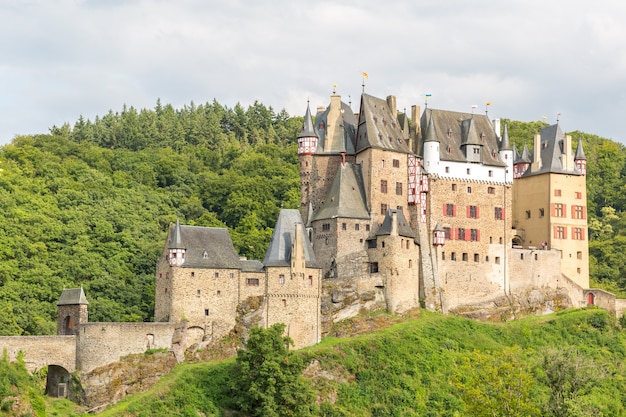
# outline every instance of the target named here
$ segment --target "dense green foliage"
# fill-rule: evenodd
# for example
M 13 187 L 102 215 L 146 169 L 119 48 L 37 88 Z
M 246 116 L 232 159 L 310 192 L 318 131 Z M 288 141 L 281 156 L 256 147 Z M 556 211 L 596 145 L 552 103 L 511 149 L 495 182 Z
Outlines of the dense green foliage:
M 0 360 L 0 415 L 6 415 L 16 408 L 23 410 L 33 410 L 37 416 L 45 416 L 45 404 L 42 393 L 41 384 L 41 379 L 28 373 L 24 362 L 21 356 L 18 356 L 17 362 L 9 362 L 7 358 L 7 352 L 4 351 Z M 22 402 L 26 404 L 19 404 Z
M 239 253 L 254 259 L 263 259 L 280 207 L 299 208 L 299 186 L 296 148 L 294 142 L 301 120 L 276 115 L 258 103 L 246 112 L 224 109 L 215 102 L 210 108 L 223 113 L 226 120 L 218 133 L 203 133 L 205 141 L 193 145 L 193 136 L 181 136 L 175 148 L 166 132 L 172 129 L 169 122 L 193 132 L 184 120 L 199 120 L 198 113 L 215 116 L 203 107 L 192 107 L 176 114 L 168 105 L 159 117 L 157 111 L 141 111 L 145 115 L 152 114 L 161 130 L 155 131 L 166 139 L 149 147 L 134 145 L 113 133 L 125 131 L 124 124 L 130 110 L 92 123 L 82 121 L 74 128 L 52 128 L 56 134 L 18 137 L 0 150 L 0 232 L 3 244 L 0 250 L 0 335 L 31 334 L 55 334 L 56 303 L 63 287 L 83 286 L 90 301 L 90 320 L 95 321 L 150 321 L 153 316 L 155 264 L 162 250 L 167 226 L 178 218 L 186 224 L 229 227 L 234 244 Z M 101 135 L 83 139 L 80 129 L 92 129 Z
M 319 345 L 296 352 L 312 370 L 305 372 L 318 400 L 307 403 L 314 415 L 327 416 L 568 416 L 622 416 L 626 414 L 626 355 L 625 334 L 616 328 L 612 319 L 601 309 L 569 310 L 548 316 L 528 318 L 501 324 L 480 323 L 465 319 L 424 312 L 422 317 L 372 334 L 349 339 L 326 339 Z M 104 416 L 122 415 L 137 416 L 194 415 L 194 410 L 201 410 L 209 416 L 231 415 L 228 410 L 238 409 L 227 382 L 238 370 L 236 362 L 228 361 L 217 364 L 184 365 L 149 392 L 128 398 L 104 412 Z M 184 408 L 187 397 L 192 407 Z
M 3 244 L 0 250 L 0 335 L 54 334 L 55 330 L 56 302 L 63 287 L 83 286 L 90 302 L 90 320 L 95 321 L 150 321 L 153 316 L 155 263 L 160 254 L 168 225 L 177 219 L 186 224 L 228 227 L 236 248 L 241 255 L 262 260 L 280 208 L 299 208 L 298 160 L 295 141 L 303 120 L 255 103 L 246 109 L 239 105 L 231 109 L 214 102 L 201 105 L 190 104 L 179 110 L 159 102 L 154 109 L 137 110 L 132 107 L 91 120 L 80 117 L 76 123 L 51 128 L 51 134 L 18 137 L 0 149 L 0 234 Z M 589 134 L 573 132 L 574 142 L 582 136 L 588 160 L 588 192 L 591 283 L 626 297 L 626 203 L 626 152 L 621 144 Z M 520 150 L 544 124 L 507 121 L 512 140 Z

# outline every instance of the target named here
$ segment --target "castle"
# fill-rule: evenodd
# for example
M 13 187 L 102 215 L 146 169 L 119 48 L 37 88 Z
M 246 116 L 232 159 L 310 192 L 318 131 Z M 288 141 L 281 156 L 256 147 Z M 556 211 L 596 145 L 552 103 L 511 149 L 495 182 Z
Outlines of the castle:
M 520 314 L 542 313 L 569 306 L 599 305 L 620 316 L 626 304 L 603 290 L 589 289 L 586 195 L 586 159 L 580 139 L 574 153 L 572 139 L 563 133 L 559 124 L 546 127 L 534 137 L 533 148 L 519 153 L 510 143 L 507 127 L 485 115 L 441 110 L 412 106 L 410 116 L 397 110 L 395 96 L 382 99 L 363 93 L 357 114 L 333 92 L 328 107 L 318 108 L 314 118 L 308 104 L 300 133 L 297 138 L 301 185 L 301 210 L 281 210 L 264 261 L 247 260 L 237 254 L 226 229 L 181 225 L 178 221 L 170 227 L 155 275 L 155 315 L 153 323 L 89 323 L 86 297 L 81 289 L 64 290 L 58 304 L 58 336 L 0 338 L 0 348 L 6 349 L 11 360 L 22 350 L 30 370 L 48 366 L 48 393 L 66 395 L 68 375 L 75 371 L 85 374 L 131 353 L 140 353 L 151 348 L 171 348 L 179 359 L 190 345 L 204 346 L 225 336 L 242 324 L 268 326 L 281 322 L 297 348 L 318 343 L 333 323 L 369 310 L 383 309 L 398 314 L 419 308 L 488 319 L 505 320 Z

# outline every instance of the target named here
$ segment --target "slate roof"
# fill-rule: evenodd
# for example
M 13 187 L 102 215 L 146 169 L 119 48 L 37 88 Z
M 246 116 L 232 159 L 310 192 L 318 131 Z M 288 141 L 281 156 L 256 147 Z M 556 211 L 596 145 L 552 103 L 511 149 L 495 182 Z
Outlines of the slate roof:
M 564 149 L 565 137 L 558 123 L 543 128 L 540 133 L 540 152 L 539 156 L 541 160 L 541 165 L 540 169 L 531 172 L 531 169 L 527 170 L 522 177 L 525 177 L 547 173 L 563 173 L 568 174 L 581 175 L 577 168 L 570 170 L 563 166 L 563 162 L 562 155 L 564 150 L 572 154 L 571 149 Z M 534 158 L 534 150 L 530 152 L 532 160 Z
M 531 161 L 531 157 L 530 159 L 528 148 L 526 144 L 525 144 L 522 152 L 516 160 L 514 160 L 514 162 L 515 164 L 520 163 L 530 163 Z
M 376 232 L 376 236 L 391 235 L 392 217 L 392 213 L 397 213 L 398 235 L 411 238 L 416 238 L 415 234 L 411 228 L 404 215 L 402 210 L 394 209 L 389 209 L 386 214 L 384 220 L 382 224 Z
M 307 107 L 303 121 L 303 126 L 298 138 L 305 137 L 318 137 L 318 135 L 313 124 L 309 103 L 307 103 Z
M 241 270 L 245 272 L 263 272 L 263 265 L 260 261 L 256 260 L 241 260 Z
M 326 128 L 328 125 L 328 115 L 330 111 L 330 105 L 324 111 L 316 113 L 314 130 L 319 138 L 316 154 L 322 154 L 326 153 L 333 154 L 344 152 L 350 155 L 355 155 L 355 134 L 357 121 L 353 111 L 348 104 L 341 102 L 341 109 L 343 120 L 343 140 L 330 142 L 329 152 L 324 151 L 326 140 L 334 140 L 326 137 Z M 325 128 L 320 129 L 321 125 Z
M 82 287 L 80 288 L 64 289 L 61 294 L 59 299 L 56 306 L 67 305 L 87 305 L 89 304 L 87 300 L 84 292 Z
M 485 165 L 503 167 L 507 165 L 499 158 L 499 143 L 497 135 L 490 121 L 486 115 L 474 114 L 426 108 L 421 117 L 421 129 L 425 132 L 424 141 L 439 141 L 440 161 L 467 162 L 464 150 L 462 145 L 478 145 L 482 146 L 480 162 Z M 419 149 L 421 155 L 424 149 Z
M 584 153 L 582 143 L 582 138 L 579 138 L 577 146 L 577 149 L 576 154 L 574 159 L 577 160 L 585 160 L 587 159 Z
M 291 254 L 292 245 L 294 241 L 296 228 L 296 223 L 303 223 L 299 210 L 289 209 L 281 209 L 263 264 L 266 266 L 290 266 Z M 310 242 L 308 238 L 304 233 L 304 228 L 302 228 L 305 258 L 306 267 L 319 268 Z
M 405 153 L 411 153 L 406 142 L 404 133 L 396 115 L 391 112 L 386 100 L 374 97 L 367 94 L 362 94 L 361 105 L 357 135 L 356 151 L 359 152 L 369 148 L 376 148 Z
M 363 187 L 364 182 L 360 164 L 347 163 L 340 166 L 336 174 L 332 185 L 324 201 L 318 212 L 314 214 L 313 220 L 328 219 L 339 217 L 344 218 L 370 219 L 366 204 L 365 191 Z
M 508 125 L 504 123 L 504 130 L 502 139 L 500 143 L 500 150 L 511 150 L 513 149 L 511 145 L 509 136 L 508 131 Z
M 171 226 L 168 238 L 168 248 L 178 248 L 185 249 L 185 260 L 181 267 L 210 268 L 241 269 L 241 262 L 239 256 L 235 250 L 227 229 L 220 228 L 180 225 L 177 221 L 176 225 Z M 179 244 L 175 243 L 174 240 L 178 233 L 179 239 Z

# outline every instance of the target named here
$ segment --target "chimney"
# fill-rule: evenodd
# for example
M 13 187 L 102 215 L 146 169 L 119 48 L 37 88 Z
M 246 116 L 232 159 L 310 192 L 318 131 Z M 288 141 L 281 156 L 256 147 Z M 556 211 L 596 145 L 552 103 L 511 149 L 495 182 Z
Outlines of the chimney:
M 541 168 L 542 164 L 541 159 L 541 135 L 537 133 L 534 137 L 533 157 L 533 161 L 531 167 L 531 172 L 535 172 L 537 171 Z
M 493 126 L 496 134 L 498 138 L 501 138 L 501 122 L 499 118 L 493 120 Z
M 420 122 L 420 110 L 421 110 L 419 105 L 411 105 L 411 118 L 412 126 L 410 129 L 410 137 L 412 142 L 412 146 L 410 148 L 413 152 L 417 154 L 419 150 L 420 144 L 418 143 L 418 139 L 420 135 L 421 131 Z
M 386 100 L 391 112 L 393 117 L 396 118 L 397 118 L 397 112 L 396 97 L 392 95 L 388 95 Z
M 575 170 L 574 169 L 572 145 L 572 139 L 570 135 L 566 135 L 564 139 L 563 154 L 563 168 L 569 171 Z
M 392 210 L 391 213 L 391 226 L 390 235 L 393 236 L 398 236 L 398 217 L 397 210 Z

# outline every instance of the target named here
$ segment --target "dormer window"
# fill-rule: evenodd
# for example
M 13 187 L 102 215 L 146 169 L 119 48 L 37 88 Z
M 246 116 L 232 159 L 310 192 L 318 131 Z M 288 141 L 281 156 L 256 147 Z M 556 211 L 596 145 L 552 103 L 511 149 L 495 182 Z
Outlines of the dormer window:
M 203 259 L 208 259 L 208 254 L 206 250 L 203 252 Z

